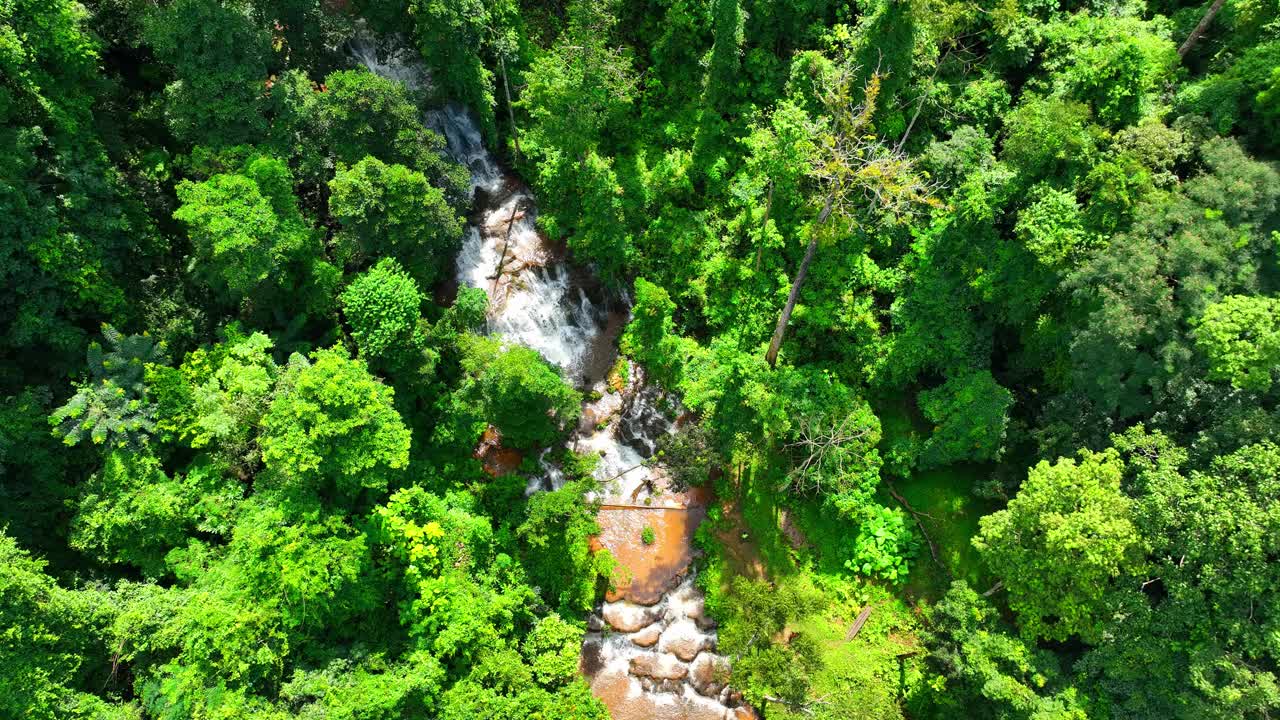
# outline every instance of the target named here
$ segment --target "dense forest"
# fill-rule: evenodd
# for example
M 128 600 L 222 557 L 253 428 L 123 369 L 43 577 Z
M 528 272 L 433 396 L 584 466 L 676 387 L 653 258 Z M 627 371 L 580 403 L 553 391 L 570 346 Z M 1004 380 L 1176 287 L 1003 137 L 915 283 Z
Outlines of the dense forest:
M 1260 720 L 1280 713 L 1280 1 L 1239 0 L 0 0 L 0 718 L 128 720 L 765 718 L 769 719 Z M 670 581 L 642 602 L 639 580 L 674 552 Z M 666 513 L 689 525 L 618 521 Z M 639 468 L 625 498 L 607 488 Z M 621 693 L 599 679 L 619 661 Z

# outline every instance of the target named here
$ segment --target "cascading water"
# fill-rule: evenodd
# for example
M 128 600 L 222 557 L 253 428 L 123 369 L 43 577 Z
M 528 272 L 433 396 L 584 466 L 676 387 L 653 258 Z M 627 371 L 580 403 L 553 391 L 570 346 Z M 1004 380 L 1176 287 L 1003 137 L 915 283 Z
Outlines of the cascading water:
M 596 399 L 584 405 L 583 421 L 570 440 L 576 452 L 597 452 L 601 459 L 596 474 L 602 483 L 594 499 L 602 502 L 600 542 L 636 575 L 625 591 L 613 593 L 589 621 L 582 664 L 596 695 L 604 700 L 615 720 L 647 718 L 716 719 L 755 716 L 723 681 L 727 660 L 716 654 L 714 623 L 702 613 L 702 595 L 687 572 L 692 556 L 692 534 L 705 512 L 701 502 L 667 488 L 661 472 L 647 465 L 659 437 L 676 429 L 661 408 L 668 402 L 658 388 L 644 385 L 641 369 L 633 368 L 625 388 L 610 387 L 604 376 L 616 356 L 615 341 L 625 317 L 624 304 L 610 299 L 591 275 L 575 270 L 536 228 L 536 200 L 519 179 L 505 172 L 484 146 L 481 133 L 465 109 L 452 105 L 425 113 L 425 122 L 446 137 L 448 154 L 470 170 L 474 210 L 455 264 L 459 283 L 483 289 L 489 295 L 488 330 L 509 342 L 531 347 Z M 421 91 L 431 87 L 430 77 L 413 53 L 363 38 L 351 42 L 352 56 L 373 72 Z M 547 460 L 545 451 L 539 459 L 546 475 L 531 482 L 529 492 L 563 486 L 564 474 Z M 655 528 L 659 541 L 650 549 L 641 544 L 641 530 Z

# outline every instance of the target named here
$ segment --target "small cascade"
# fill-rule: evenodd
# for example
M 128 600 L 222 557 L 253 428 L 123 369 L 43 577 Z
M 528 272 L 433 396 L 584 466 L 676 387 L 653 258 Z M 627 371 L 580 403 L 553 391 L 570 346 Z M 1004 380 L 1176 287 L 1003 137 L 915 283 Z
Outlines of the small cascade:
M 482 135 L 463 106 L 452 103 L 440 109 L 428 111 L 425 116 L 426 125 L 446 138 L 446 149 L 449 156 L 469 169 L 471 176 L 472 193 L 479 187 L 490 194 L 497 193 L 504 181 L 504 172 L 484 146 Z
M 715 654 L 714 624 L 702 614 L 702 596 L 688 572 L 693 555 L 692 534 L 705 515 L 705 497 L 669 488 L 661 468 L 649 464 L 661 436 L 674 431 L 677 405 L 658 387 L 645 384 L 641 368 L 632 367 L 625 387 L 611 387 L 605 377 L 617 357 L 616 340 L 628 316 L 629 299 L 610 296 L 590 274 L 574 268 L 536 226 L 536 199 L 519 178 L 505 171 L 484 146 L 482 134 L 464 107 L 450 105 L 424 113 L 424 122 L 445 137 L 449 156 L 469 169 L 474 207 L 455 265 L 459 284 L 483 289 L 489 295 L 488 330 L 508 342 L 532 348 L 595 398 L 584 405 L 582 422 L 569 441 L 577 453 L 598 453 L 600 489 L 587 499 L 602 502 L 599 542 L 635 575 L 626 588 L 611 593 L 592 620 L 581 662 L 595 694 L 604 700 L 614 718 L 722 719 L 755 716 L 726 683 L 727 660 Z M 375 73 L 421 91 L 431 88 L 430 76 L 414 54 L 362 37 L 350 42 L 352 56 Z M 549 448 L 538 457 L 545 475 L 530 481 L 527 493 L 563 487 L 565 474 L 549 460 Z M 641 544 L 642 529 L 652 528 L 658 538 L 652 548 Z
M 433 87 L 430 76 L 417 54 L 398 38 L 389 38 L 381 40 L 367 33 L 362 32 L 350 39 L 347 46 L 352 57 L 376 75 L 402 83 L 410 90 L 416 93 L 429 92 Z

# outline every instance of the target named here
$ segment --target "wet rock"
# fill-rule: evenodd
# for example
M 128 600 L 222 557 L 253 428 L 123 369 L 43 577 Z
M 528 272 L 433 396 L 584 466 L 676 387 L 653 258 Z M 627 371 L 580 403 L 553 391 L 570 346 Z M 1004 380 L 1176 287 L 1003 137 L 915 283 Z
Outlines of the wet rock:
M 656 680 L 683 680 L 688 674 L 688 667 L 673 656 L 662 654 L 651 653 L 631 658 L 629 665 L 629 672 L 634 676 Z
M 707 645 L 709 638 L 701 634 L 694 623 L 687 619 L 682 619 L 671 624 L 662 634 L 659 647 L 662 651 L 671 653 L 683 661 L 688 662 L 692 661 Z
M 706 697 L 715 698 L 719 696 L 724 689 L 728 676 L 728 664 L 724 659 L 708 653 L 701 653 L 690 666 L 689 682 L 696 692 Z
M 603 630 L 605 625 L 604 621 L 596 614 L 592 613 L 586 620 L 586 627 L 589 632 L 599 632 Z
M 651 625 L 659 619 L 657 613 L 648 608 L 629 604 L 617 603 L 606 605 L 603 610 L 603 619 L 611 628 L 624 633 L 632 633 Z
M 655 624 L 643 629 L 631 636 L 631 642 L 636 645 L 643 648 L 648 648 L 654 646 L 658 641 L 662 633 L 662 629 Z

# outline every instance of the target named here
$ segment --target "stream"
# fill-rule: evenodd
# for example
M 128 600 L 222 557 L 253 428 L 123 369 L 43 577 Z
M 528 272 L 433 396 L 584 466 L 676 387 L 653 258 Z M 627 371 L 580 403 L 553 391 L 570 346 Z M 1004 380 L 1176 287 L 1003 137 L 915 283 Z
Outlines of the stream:
M 453 105 L 425 112 L 426 124 L 446 137 L 448 154 L 471 171 L 472 209 L 456 264 L 456 282 L 485 290 L 489 297 L 488 333 L 536 350 L 589 398 L 567 444 L 578 452 L 597 452 L 602 459 L 595 473 L 602 485 L 584 500 L 600 502 L 598 547 L 608 548 L 628 574 L 588 618 L 580 666 L 594 693 L 606 704 L 614 720 L 719 720 L 757 717 L 728 684 L 728 660 L 717 654 L 715 622 L 704 613 L 703 594 L 692 581 L 693 533 L 705 515 L 708 496 L 696 490 L 673 491 L 660 467 L 645 464 L 662 434 L 676 432 L 680 405 L 655 385 L 646 384 L 642 368 L 632 365 L 624 380 L 609 375 L 618 357 L 617 338 L 629 317 L 628 298 L 609 292 L 589 270 L 570 264 L 563 246 L 551 242 L 536 228 L 537 204 L 529 188 L 490 154 L 470 114 Z M 358 37 L 348 45 L 353 57 L 373 72 L 419 90 L 430 87 L 430 76 L 412 51 Z M 563 486 L 563 474 L 543 459 L 543 474 L 530 480 L 528 494 Z M 481 448 L 501 453 L 500 439 L 487 433 Z M 647 546 L 640 538 L 645 527 L 653 528 L 656 542 Z

